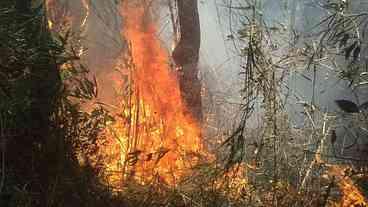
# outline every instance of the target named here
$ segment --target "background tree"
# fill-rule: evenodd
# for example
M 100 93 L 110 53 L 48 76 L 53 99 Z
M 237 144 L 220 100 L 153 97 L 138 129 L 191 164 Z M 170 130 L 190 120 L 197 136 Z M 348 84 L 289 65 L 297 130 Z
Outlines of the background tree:
M 200 122 L 202 121 L 202 112 L 201 89 L 201 84 L 198 78 L 198 66 L 200 43 L 201 39 L 200 34 L 200 23 L 198 11 L 198 4 L 197 0 L 177 0 L 177 4 L 180 29 L 180 39 L 172 54 L 174 60 L 179 69 L 179 79 L 182 96 L 188 107 L 189 113 Z

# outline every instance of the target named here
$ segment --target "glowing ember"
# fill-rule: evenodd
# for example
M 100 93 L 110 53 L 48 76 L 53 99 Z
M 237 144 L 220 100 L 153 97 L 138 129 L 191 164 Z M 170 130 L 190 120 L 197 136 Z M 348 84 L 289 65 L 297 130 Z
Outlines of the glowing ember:
M 128 94 L 121 102 L 121 109 L 116 117 L 116 122 L 109 128 L 109 141 L 100 149 L 106 160 L 107 171 L 112 173 L 107 175 L 109 183 L 119 183 L 125 179 L 133 178 L 140 183 L 149 183 L 155 178 L 174 186 L 187 171 L 199 161 L 199 156 L 203 151 L 200 136 L 200 129 L 190 116 L 183 113 L 186 111 L 182 102 L 177 80 L 169 65 L 170 60 L 166 50 L 162 48 L 156 36 L 156 26 L 150 18 L 149 13 L 142 4 L 137 4 L 125 2 L 120 10 L 124 20 L 122 35 L 130 41 L 133 66 L 129 68 L 120 68 L 121 71 L 130 70 L 128 78 L 129 85 Z M 122 82 L 116 83 L 121 86 Z

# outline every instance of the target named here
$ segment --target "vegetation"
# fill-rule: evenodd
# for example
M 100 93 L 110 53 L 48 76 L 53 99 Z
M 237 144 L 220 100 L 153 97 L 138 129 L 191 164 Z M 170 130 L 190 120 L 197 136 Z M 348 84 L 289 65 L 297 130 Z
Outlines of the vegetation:
M 357 147 L 360 140 L 366 138 L 368 121 L 367 116 L 368 103 L 363 101 L 335 100 L 341 113 L 333 113 L 318 106 L 315 99 L 316 78 L 323 67 L 332 68 L 340 79 L 346 81 L 353 91 L 365 85 L 366 72 L 362 68 L 362 52 L 365 48 L 361 25 L 367 22 L 367 14 L 350 14 L 345 0 L 323 2 L 322 7 L 328 14 L 315 28 L 315 33 L 306 39 L 300 38 L 301 34 L 268 23 L 260 11 L 260 0 L 237 5 L 229 4 L 231 24 L 238 20 L 241 26 L 227 37 L 233 43 L 243 61 L 241 76 L 244 82 L 242 93 L 241 112 L 237 126 L 217 150 L 205 160 L 201 160 L 173 186 L 156 176 L 148 184 L 129 178 L 117 188 L 108 182 L 104 160 L 98 152 L 106 138 L 106 130 L 120 119 L 131 121 L 133 117 L 118 116 L 109 110 L 106 104 L 95 101 L 99 94 L 97 82 L 80 60 L 80 37 L 67 27 L 57 32 L 50 31 L 46 9 L 43 3 L 38 6 L 31 5 L 31 1 L 2 0 L 0 4 L 0 77 L 0 206 L 18 207 L 111 206 L 209 206 L 366 206 L 368 192 L 366 151 L 349 157 L 340 152 L 346 149 Z M 295 94 L 289 94 L 286 81 L 291 73 L 310 73 L 304 76 L 312 82 L 313 94 L 311 100 L 303 100 Z M 302 107 L 305 119 L 302 128 L 293 128 L 287 109 L 290 96 Z M 340 135 L 343 129 L 354 136 L 354 140 L 350 146 L 341 145 Z M 139 158 L 130 152 L 130 158 L 127 162 L 133 169 Z M 126 51 L 128 67 L 135 68 L 131 51 Z M 251 124 L 256 115 L 261 120 L 259 125 Z M 292 33 L 296 35 L 291 41 L 284 39 Z M 348 125 L 341 128 L 335 127 L 340 123 Z M 130 90 L 122 94 L 133 95 Z M 287 49 L 281 46 L 288 42 Z
M 7 206 L 108 206 L 113 204 L 110 193 L 99 182 L 96 177 L 98 169 L 91 168 L 87 160 L 84 166 L 80 166 L 78 159 L 80 151 L 84 154 L 92 153 L 95 145 L 97 134 L 101 129 L 108 118 L 103 108 L 99 106 L 90 113 L 81 111 L 81 102 L 92 99 L 96 94 L 96 87 L 94 82 L 86 78 L 87 69 L 78 63 L 78 58 L 72 48 L 67 49 L 67 42 L 69 33 L 56 37 L 49 32 L 43 5 L 36 8 L 18 8 L 14 1 L 1 2 L 0 22 L 2 26 L 0 30 L 1 44 L 1 91 L 0 95 L 1 149 L 1 164 L 0 206 Z
M 317 101 L 317 80 L 323 72 L 330 69 L 339 74 L 339 78 L 350 82 L 349 86 L 354 90 L 361 86 L 363 78 L 361 49 L 362 45 L 361 25 L 366 21 L 365 13 L 357 14 L 351 13 L 348 8 L 349 2 L 345 1 L 327 1 L 311 5 L 315 9 L 321 7 L 326 14 L 324 18 L 317 24 L 313 26 L 308 36 L 303 38 L 303 34 L 294 29 L 284 30 L 282 22 L 278 22 L 279 26 L 275 26 L 274 22 L 267 21 L 262 11 L 262 1 L 255 1 L 231 4 L 231 0 L 228 9 L 233 10 L 230 16 L 231 20 L 242 17 L 240 30 L 228 36 L 239 48 L 239 54 L 245 61 L 242 74 L 244 81 L 241 122 L 225 143 L 229 150 L 227 166 L 231 166 L 241 163 L 253 163 L 249 174 L 250 184 L 255 187 L 266 206 L 289 206 L 293 205 L 302 206 L 333 206 L 336 198 L 333 194 L 337 191 L 336 186 L 343 182 L 331 167 L 338 165 L 358 173 L 349 177 L 360 182 L 366 173 L 366 161 L 363 154 L 356 154 L 352 157 L 336 153 L 349 148 L 356 147 L 366 135 L 362 132 L 367 124 L 366 112 L 363 106 L 347 100 L 334 100 L 343 113 L 336 113 L 323 109 Z M 297 73 L 312 83 L 312 98 L 306 100 L 290 90 L 286 84 L 288 75 Z M 298 129 L 292 128 L 287 112 L 288 104 L 301 103 L 305 116 L 303 127 Z M 340 145 L 341 140 L 337 140 L 337 129 L 340 136 L 346 132 L 360 134 L 353 137 L 355 141 L 349 146 Z M 348 125 L 353 128 L 344 127 L 343 132 L 337 125 L 341 121 L 345 114 L 354 114 L 352 119 L 348 121 Z M 251 127 L 249 123 L 262 113 L 261 124 L 257 128 Z M 347 203 L 341 200 L 340 205 L 345 206 L 364 205 L 360 201 Z M 294 38 L 290 39 L 289 34 L 293 34 Z M 288 43 L 286 49 L 282 44 Z M 329 75 L 335 72 L 325 72 Z

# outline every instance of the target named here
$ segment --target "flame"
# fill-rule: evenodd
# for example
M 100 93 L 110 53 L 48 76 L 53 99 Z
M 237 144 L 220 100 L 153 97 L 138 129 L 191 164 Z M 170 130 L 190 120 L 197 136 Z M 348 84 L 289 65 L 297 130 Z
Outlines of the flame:
M 334 176 L 337 181 L 337 184 L 342 193 L 342 197 L 339 204 L 335 206 L 345 207 L 358 206 L 368 206 L 368 203 L 365 197 L 362 193 L 355 185 L 351 178 L 348 178 L 350 177 L 344 175 L 344 171 L 345 171 L 341 166 L 331 165 L 333 166 L 329 166 L 329 174 L 330 176 Z
M 51 14 L 53 14 L 52 10 L 54 2 L 54 0 L 46 0 L 45 5 L 46 10 L 48 19 L 47 18 L 48 28 L 51 30 L 53 30 L 54 26 L 54 23 L 52 19 L 51 19 L 53 15 Z
M 184 112 L 188 111 L 183 104 L 177 79 L 169 65 L 170 61 L 168 52 L 161 46 L 160 41 L 156 36 L 156 26 L 143 4 L 137 4 L 124 2 L 121 7 L 121 14 L 125 22 L 121 33 L 131 44 L 132 67 L 129 73 L 128 97 L 121 100 L 121 108 L 115 117 L 117 122 L 108 128 L 108 140 L 100 151 L 106 156 L 104 161 L 107 169 L 107 182 L 112 183 L 120 183 L 124 180 L 133 178 L 137 181 L 144 184 L 157 179 L 171 185 L 177 184 L 182 176 L 186 174 L 199 160 L 204 151 L 201 139 L 201 131 L 194 119 Z M 119 71 L 125 71 L 129 70 L 120 66 Z M 115 84 L 124 86 L 124 81 Z
M 48 20 L 48 27 L 51 31 L 53 29 L 54 23 L 50 20 Z
M 231 168 L 224 174 L 218 178 L 215 182 L 215 188 L 221 192 L 226 196 L 228 197 L 236 200 L 241 198 L 247 190 L 249 190 L 250 185 L 246 174 L 247 174 L 247 169 L 246 164 L 242 164 L 240 165 L 236 165 Z M 227 191 L 222 190 L 227 188 Z

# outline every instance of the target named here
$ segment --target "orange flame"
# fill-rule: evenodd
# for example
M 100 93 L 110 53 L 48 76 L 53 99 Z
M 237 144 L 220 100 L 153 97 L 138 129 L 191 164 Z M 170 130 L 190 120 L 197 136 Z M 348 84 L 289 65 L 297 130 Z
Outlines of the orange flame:
M 181 177 L 194 165 L 198 163 L 200 155 L 203 151 L 200 135 L 200 129 L 189 114 L 185 114 L 186 110 L 181 98 L 178 82 L 169 65 L 171 61 L 166 50 L 161 46 L 160 41 L 156 36 L 156 24 L 150 19 L 149 14 L 143 4 L 137 4 L 125 2 L 122 6 L 121 13 L 124 20 L 122 35 L 130 42 L 133 67 L 129 72 L 130 86 L 129 98 L 121 101 L 122 108 L 115 124 L 110 127 L 109 134 L 109 143 L 101 151 L 108 157 L 106 161 L 107 171 L 114 172 L 118 171 L 118 174 L 111 173 L 108 177 L 108 182 L 113 183 L 119 182 L 124 179 L 132 178 L 141 183 L 151 182 L 155 178 L 172 185 L 177 184 Z M 120 68 L 120 70 L 130 70 L 127 68 Z
M 342 167 L 337 166 L 333 165 L 335 166 L 330 166 L 329 170 L 329 174 L 337 179 L 337 184 L 339 187 L 342 193 L 342 199 L 340 200 L 340 204 L 336 206 L 344 207 L 357 206 L 368 206 L 368 205 L 367 201 L 365 197 L 355 185 L 352 180 L 348 177 L 344 175 L 344 171 Z

